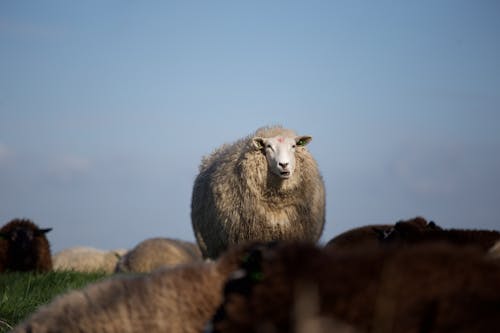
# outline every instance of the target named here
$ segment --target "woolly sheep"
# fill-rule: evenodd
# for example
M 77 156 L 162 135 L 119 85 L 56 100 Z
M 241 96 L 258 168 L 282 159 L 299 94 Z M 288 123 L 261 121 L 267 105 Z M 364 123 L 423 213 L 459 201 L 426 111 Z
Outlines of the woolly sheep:
M 198 246 L 194 243 L 174 239 L 164 238 L 152 238 L 141 242 L 137 245 L 119 260 L 116 266 L 116 272 L 139 272 L 143 273 L 152 271 L 163 266 L 172 267 L 178 264 L 182 264 L 202 260 L 201 253 Z
M 53 256 L 53 260 L 54 270 L 64 271 L 66 270 L 84 272 L 98 272 L 113 273 L 119 258 L 125 254 L 127 250 L 123 249 L 118 249 L 107 251 L 102 250 L 91 247 L 77 246 L 60 251 Z
M 192 225 L 196 239 L 204 257 L 215 258 L 229 246 L 247 241 L 300 240 L 316 242 L 321 236 L 325 220 L 325 192 L 323 180 L 314 159 L 305 146 L 312 140 L 311 136 L 298 136 L 294 131 L 278 126 L 260 128 L 254 134 L 230 144 L 223 145 L 208 156 L 203 158 L 193 187 L 191 207 Z
M 188 333 L 201 332 L 205 324 L 209 320 L 222 299 L 222 287 L 228 275 L 237 268 L 248 249 L 243 247 L 237 247 L 214 261 L 207 262 L 203 261 L 157 270 L 149 274 L 131 275 L 116 275 L 111 278 L 92 284 L 82 289 L 63 294 L 39 309 L 16 327 L 12 332 L 19 333 L 80 332 L 92 333 L 173 332 L 181 332 Z
M 0 228 L 0 273 L 8 270 L 13 271 L 29 271 L 46 272 L 52 270 L 52 265 L 50 245 L 45 235 L 51 230 L 51 228 L 41 229 L 34 223 L 27 219 L 13 219 Z
M 322 249 L 310 244 L 280 244 L 271 248 L 265 247 L 250 254 L 240 267 L 239 273 L 227 281 L 224 288 L 224 299 L 207 328 L 207 332 L 310 332 L 495 332 L 500 326 L 498 307 L 500 300 L 500 265 L 495 260 L 488 260 L 478 248 L 457 246 L 447 243 L 434 243 L 403 247 L 372 247 L 335 250 Z M 300 329 L 314 326 L 316 330 Z

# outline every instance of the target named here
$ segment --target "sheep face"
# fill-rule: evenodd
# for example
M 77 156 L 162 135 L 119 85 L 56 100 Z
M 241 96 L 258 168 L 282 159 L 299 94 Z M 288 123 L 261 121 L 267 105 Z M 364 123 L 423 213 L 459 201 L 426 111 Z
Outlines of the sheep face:
M 265 154 L 270 172 L 276 175 L 282 179 L 288 179 L 293 175 L 295 168 L 295 154 L 297 147 L 301 147 L 307 145 L 312 140 L 311 136 L 298 136 L 293 138 L 281 136 L 276 136 L 268 138 L 257 137 L 253 138 L 253 143 L 255 148 L 262 151 Z
M 30 229 L 21 227 L 17 227 L 6 233 L 2 233 L 0 236 L 5 239 L 9 240 L 10 244 L 11 250 L 17 253 L 25 253 L 29 252 L 36 237 L 41 236 L 45 234 L 51 230 L 51 228 L 45 229 Z

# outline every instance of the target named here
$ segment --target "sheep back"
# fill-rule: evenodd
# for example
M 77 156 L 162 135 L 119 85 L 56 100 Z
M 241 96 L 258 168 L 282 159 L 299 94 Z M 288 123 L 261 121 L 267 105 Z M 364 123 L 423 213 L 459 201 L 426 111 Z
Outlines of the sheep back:
M 391 230 L 381 241 L 385 244 L 399 245 L 405 245 L 422 244 L 436 242 L 447 242 L 459 246 L 474 246 L 479 248 L 486 253 L 496 242 L 500 240 L 500 232 L 496 230 L 470 229 L 444 229 L 437 226 L 432 222 L 429 223 L 429 227 L 423 228 L 417 225 L 401 222 L 397 222 Z
M 198 246 L 193 243 L 175 239 L 163 238 L 151 238 L 141 242 L 121 258 L 116 266 L 116 272 L 142 272 L 140 273 L 150 272 L 163 266 L 172 267 L 179 264 L 183 264 L 203 260 Z
M 121 257 L 126 253 L 126 249 L 118 249 L 107 251 L 85 246 L 76 246 L 78 247 L 73 247 L 57 252 L 53 257 L 54 270 L 62 271 L 66 270 L 84 272 L 98 272 L 110 273 L 114 272 L 117 263 L 120 257 Z
M 215 258 L 229 246 L 247 241 L 299 240 L 315 242 L 320 238 L 325 220 L 325 193 L 324 184 L 315 160 L 305 147 L 297 147 L 295 152 L 296 164 L 294 175 L 287 180 L 283 180 L 269 172 L 266 158 L 263 152 L 255 148 L 252 141 L 253 137 L 272 137 L 278 135 L 296 137 L 295 132 L 278 126 L 259 129 L 254 134 L 230 144 L 225 144 L 203 159 L 193 187 L 191 210 L 192 225 L 196 239 L 204 257 Z
M 385 238 L 392 234 L 396 225 L 410 228 L 412 230 L 438 229 L 439 227 L 433 223 L 428 223 L 425 218 L 418 216 L 407 220 L 401 220 L 393 224 L 376 224 L 357 227 L 346 231 L 332 238 L 326 243 L 325 247 L 331 249 L 338 249 L 351 248 L 357 246 L 361 247 L 372 246 L 378 246 L 383 243 Z

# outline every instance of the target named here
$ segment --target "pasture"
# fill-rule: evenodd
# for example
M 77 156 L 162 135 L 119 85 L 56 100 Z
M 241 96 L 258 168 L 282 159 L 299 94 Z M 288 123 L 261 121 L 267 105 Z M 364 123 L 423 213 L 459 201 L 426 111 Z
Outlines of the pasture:
M 104 278 L 108 275 L 104 273 L 83 273 L 68 271 L 41 273 L 30 273 L 18 272 L 4 273 L 0 274 L 0 333 L 7 332 L 20 321 L 35 310 L 39 306 L 46 303 L 56 296 L 71 289 L 81 288 L 88 284 Z

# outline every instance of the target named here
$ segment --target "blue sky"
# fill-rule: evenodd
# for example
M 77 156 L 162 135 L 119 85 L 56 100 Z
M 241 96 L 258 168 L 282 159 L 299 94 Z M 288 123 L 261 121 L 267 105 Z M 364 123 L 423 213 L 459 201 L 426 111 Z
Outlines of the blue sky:
M 260 126 L 278 123 L 314 137 L 309 147 L 319 165 L 327 189 L 327 218 L 322 242 L 349 228 L 372 223 L 387 223 L 420 215 L 447 227 L 500 229 L 500 6 L 497 1 L 201 1 L 72 1 L 0 1 L 0 224 L 16 217 L 29 217 L 42 226 L 55 228 L 49 236 L 54 252 L 77 244 L 103 248 L 132 247 L 144 239 L 158 236 L 194 240 L 189 215 L 192 186 L 201 157 L 220 145 L 250 134 Z

